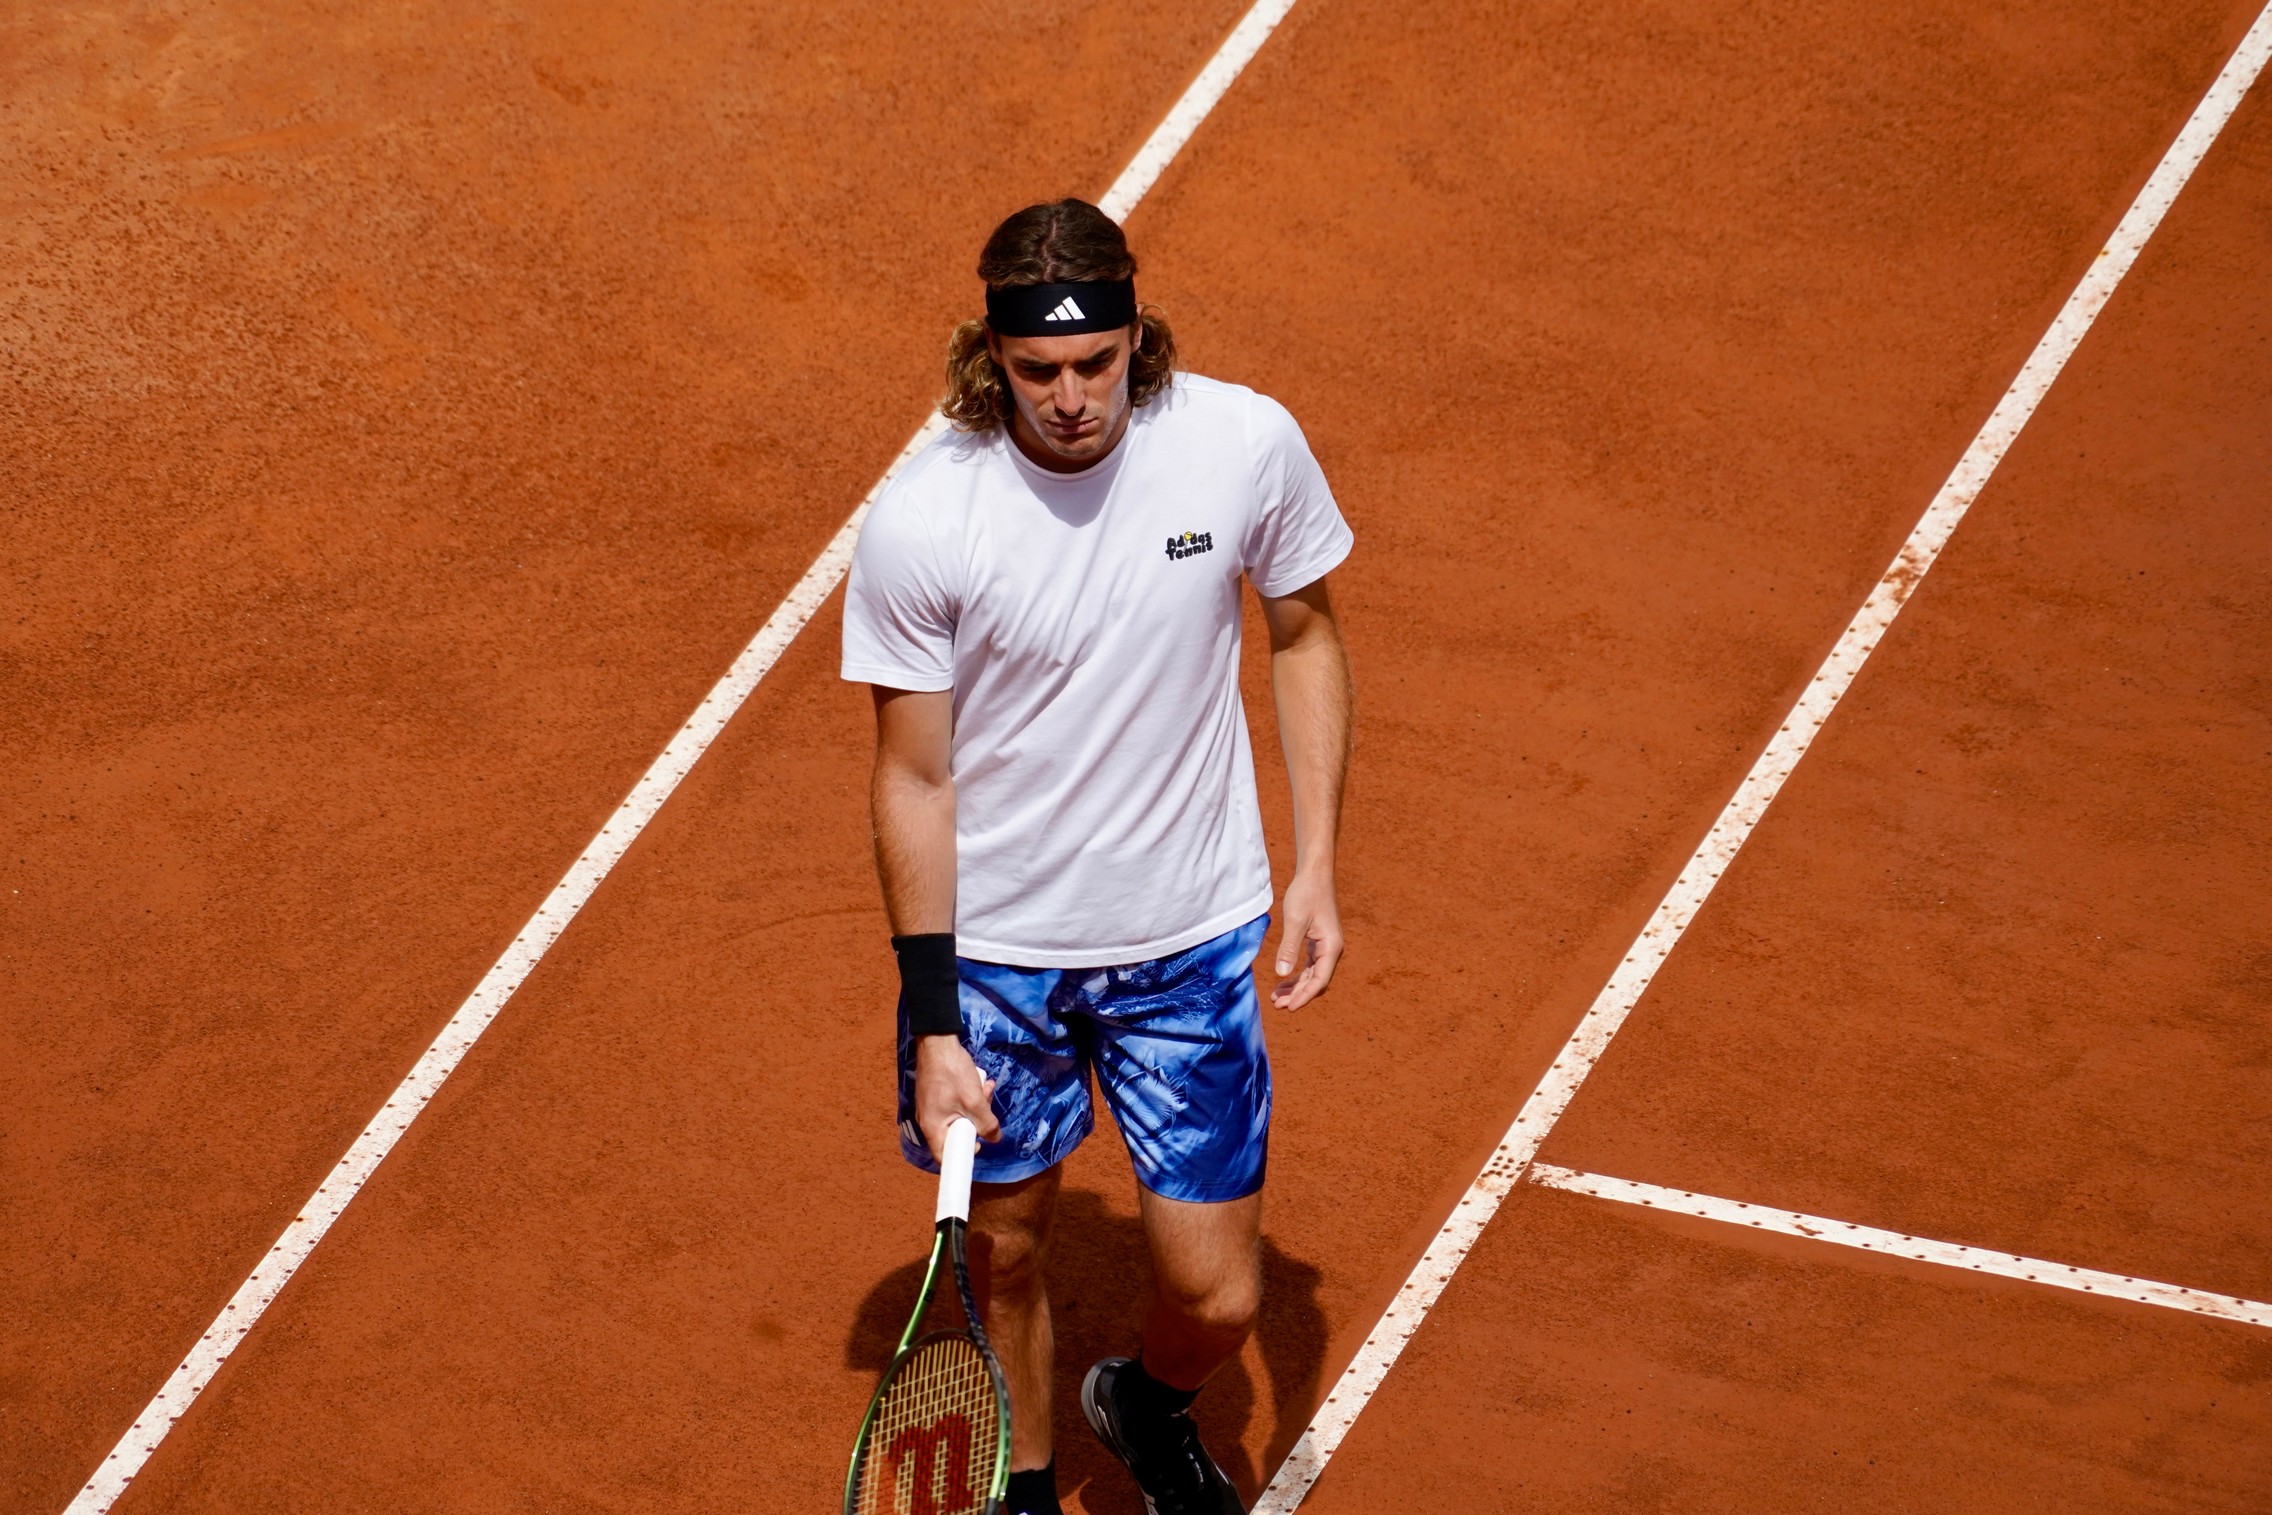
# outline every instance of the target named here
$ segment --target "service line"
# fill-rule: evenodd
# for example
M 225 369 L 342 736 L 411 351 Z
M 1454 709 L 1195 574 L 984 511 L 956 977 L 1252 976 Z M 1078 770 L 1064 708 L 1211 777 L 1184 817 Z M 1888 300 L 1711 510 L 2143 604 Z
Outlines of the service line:
M 479 1038 L 847 573 L 861 525 L 874 501 L 910 459 L 945 429 L 945 419 L 934 412 L 900 451 L 875 485 L 704 699 L 450 1020 L 72 1500 L 64 1515 L 101 1515 L 109 1510 Z M 1099 207 L 1122 220 L 1135 208 L 1294 5 L 1296 0 L 1256 0 L 1106 191 Z
M 2104 1296 L 2247 1324 L 2272 1327 L 2272 1304 L 1890 1231 L 1681 1190 L 1630 1181 L 1533 1162 L 1525 1175 L 1530 1182 L 1549 1188 L 1938 1265 Z
M 1735 792 L 1517 1115 L 1511 1126 L 1315 1413 L 1255 1506 L 1254 1515 L 1289 1515 L 1302 1501 L 1499 1206 L 1671 952 L 2041 401 L 2272 53 L 2272 3 L 2266 4 L 1881 577 Z

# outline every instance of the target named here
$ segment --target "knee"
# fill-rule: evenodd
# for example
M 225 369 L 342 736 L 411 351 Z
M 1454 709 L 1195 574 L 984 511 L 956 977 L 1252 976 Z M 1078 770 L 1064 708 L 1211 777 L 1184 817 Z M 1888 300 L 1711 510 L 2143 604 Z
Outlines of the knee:
M 1164 1289 L 1176 1312 L 1193 1332 L 1221 1342 L 1243 1340 L 1253 1327 L 1259 1307 L 1259 1282 L 1247 1276 L 1212 1280 L 1200 1286 Z
M 1041 1240 L 1032 1231 L 1020 1228 L 984 1232 L 987 1253 L 984 1268 L 990 1295 L 1008 1302 L 1022 1302 L 1033 1298 L 1041 1292 L 1044 1260 Z

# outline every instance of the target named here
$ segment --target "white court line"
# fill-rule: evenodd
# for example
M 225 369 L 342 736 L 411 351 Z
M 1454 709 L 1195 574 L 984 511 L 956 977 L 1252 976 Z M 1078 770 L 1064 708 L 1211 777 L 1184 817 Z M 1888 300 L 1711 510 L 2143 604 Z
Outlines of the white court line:
M 934 412 L 900 451 L 884 474 L 642 777 L 599 833 L 488 972 L 152 1399 L 66 1508 L 65 1515 L 101 1515 L 112 1506 L 357 1193 L 656 813 L 844 577 L 866 512 L 909 459 L 945 429 L 945 419 Z M 1256 0 L 1098 202 L 1111 216 L 1125 220 L 1295 4 L 1295 0 Z
M 1462 1261 L 1653 978 L 1987 481 L 2272 53 L 2272 4 L 2266 5 L 2248 31 L 1860 609 L 1719 816 L 1486 1162 L 1274 1475 L 1253 1515 L 1287 1515 L 1299 1505 Z
M 1960 1269 L 2120 1299 L 2259 1326 L 2272 1326 L 2272 1304 L 1947 1242 L 1940 1241 L 1685 1191 L 1602 1176 L 1534 1162 L 1526 1174 L 1530 1181 L 1549 1188 Z

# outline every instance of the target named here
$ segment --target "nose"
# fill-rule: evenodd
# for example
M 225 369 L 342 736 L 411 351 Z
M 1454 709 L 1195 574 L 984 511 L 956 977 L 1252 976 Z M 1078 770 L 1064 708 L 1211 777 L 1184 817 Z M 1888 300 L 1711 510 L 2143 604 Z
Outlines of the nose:
M 1085 407 L 1086 397 L 1077 374 L 1069 366 L 1060 370 L 1053 388 L 1052 402 L 1059 414 L 1068 417 L 1079 415 Z

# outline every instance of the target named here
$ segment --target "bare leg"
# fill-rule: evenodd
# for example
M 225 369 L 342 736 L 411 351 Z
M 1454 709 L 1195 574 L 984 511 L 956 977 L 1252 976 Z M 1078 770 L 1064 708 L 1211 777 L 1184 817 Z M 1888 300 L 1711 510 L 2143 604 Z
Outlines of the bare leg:
M 1050 1416 L 1054 1340 L 1044 1270 L 1060 1185 L 1060 1168 L 1053 1167 L 1042 1174 L 1013 1184 L 975 1184 L 973 1190 L 970 1249 L 973 1287 L 980 1297 L 987 1332 L 1007 1379 L 1012 1409 L 1012 1470 L 1046 1467 L 1053 1455 L 1053 1433 Z
M 1235 1201 L 1200 1203 L 1168 1199 L 1139 1188 L 1139 1205 L 1153 1263 L 1154 1289 L 1144 1329 L 1142 1361 L 1147 1374 L 1174 1389 L 1196 1390 L 1241 1348 L 1252 1327 L 1260 1297 L 1259 1193 Z

